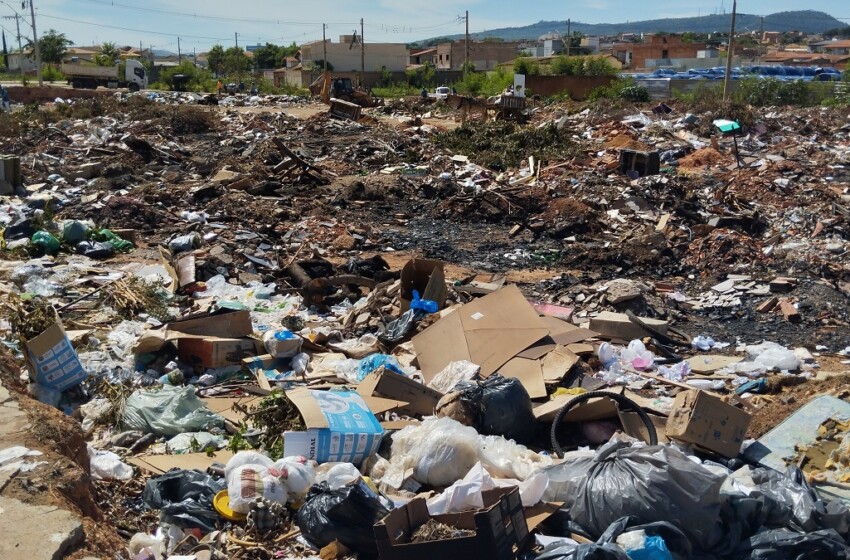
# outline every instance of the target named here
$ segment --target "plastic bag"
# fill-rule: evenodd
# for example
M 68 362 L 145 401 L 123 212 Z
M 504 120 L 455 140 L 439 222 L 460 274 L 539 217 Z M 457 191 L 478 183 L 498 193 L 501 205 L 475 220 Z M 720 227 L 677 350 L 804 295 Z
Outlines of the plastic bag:
M 381 367 L 402 375 L 406 375 L 394 357 L 386 354 L 375 353 L 361 360 L 358 367 L 357 381 L 362 381 L 371 373 Z
M 75 244 L 87 238 L 90 232 L 90 228 L 89 225 L 78 220 L 68 220 L 63 223 L 62 230 L 62 238 L 66 243 Z
M 53 255 L 59 252 L 60 246 L 58 239 L 48 232 L 44 231 L 38 231 L 32 235 L 31 241 L 33 245 L 40 249 L 44 254 Z
M 299 336 L 286 329 L 275 330 L 264 333 L 263 340 L 265 347 L 269 354 L 276 358 L 288 358 L 300 353 L 303 339 Z
M 283 504 L 287 502 L 288 495 L 282 479 L 282 473 L 274 468 L 268 468 L 258 465 L 249 464 L 235 468 L 227 479 L 227 483 L 230 508 L 235 512 L 247 514 L 251 508 L 251 504 L 258 498 L 262 498 L 270 502 Z
M 850 548 L 838 533 L 833 530 L 822 530 L 809 533 L 800 533 L 785 529 L 761 532 L 744 542 L 738 551 L 738 558 L 745 558 L 749 560 L 782 560 L 815 559 L 846 560 L 850 559 Z
M 536 423 L 529 394 L 519 380 L 514 378 L 505 378 L 495 373 L 483 381 L 461 382 L 453 390 L 461 393 L 461 400 L 472 411 L 474 426 L 483 435 L 499 435 L 522 443 L 530 440 L 534 434 Z
M 111 243 L 84 240 L 76 244 L 75 248 L 77 253 L 93 259 L 110 258 L 115 252 L 114 248 Z
M 596 539 L 615 521 L 623 515 L 633 516 L 638 523 L 671 521 L 704 550 L 708 550 L 723 537 L 720 521 L 721 502 L 720 489 L 727 476 L 712 471 L 692 461 L 676 448 L 664 446 L 627 447 L 625 443 L 615 440 L 601 447 L 593 458 L 582 458 L 548 468 L 543 471 L 549 476 L 549 484 L 543 500 L 564 502 L 563 509 L 569 513 L 573 521 Z
M 168 453 L 175 454 L 183 454 L 195 451 L 203 451 L 211 447 L 216 450 L 221 449 L 228 443 L 226 437 L 211 434 L 208 432 L 186 432 L 175 436 L 166 442 L 166 449 Z
M 215 530 L 219 517 L 213 506 L 212 500 L 215 495 L 226 488 L 225 480 L 217 480 L 206 474 L 196 470 L 180 470 L 174 469 L 162 475 L 148 480 L 142 495 L 143 502 L 151 509 L 159 509 L 161 522 L 183 527 L 200 528 L 205 534 Z
M 379 334 L 379 338 L 385 342 L 392 344 L 398 343 L 407 336 L 415 325 L 417 314 L 415 309 L 409 309 L 397 318 L 387 324 L 384 331 Z
M 223 428 L 224 418 L 210 411 L 202 400 L 196 396 L 193 387 L 181 387 L 165 386 L 158 390 L 137 390 L 125 401 L 124 424 L 127 429 L 141 431 L 161 436 L 171 437 L 186 432 L 208 431 L 212 428 Z
M 311 488 L 304 503 L 297 513 L 295 521 L 305 537 L 316 546 L 323 547 L 336 540 L 360 555 L 376 557 L 377 549 L 372 526 L 389 513 L 378 497 L 361 479 L 356 483 L 337 490 L 331 490 L 326 483 L 317 484 Z
M 357 339 L 348 339 L 338 342 L 328 342 L 328 347 L 344 354 L 349 358 L 356 359 L 361 359 L 379 351 L 379 342 L 377 336 L 370 334 L 366 334 Z
M 483 464 L 491 475 L 497 478 L 507 478 L 521 480 L 527 480 L 535 471 L 552 465 L 552 458 L 548 455 L 537 454 L 524 446 L 499 436 L 479 436 L 480 444 L 479 456 Z
M 130 480 L 133 476 L 133 471 L 132 467 L 124 463 L 118 455 L 112 452 L 98 450 L 89 445 L 88 452 L 90 459 L 90 467 L 92 480 Z
M 393 434 L 392 455 L 390 459 L 391 472 L 387 473 L 390 478 L 390 484 L 397 488 L 394 482 L 400 483 L 408 469 L 413 468 L 413 477 L 419 482 L 433 486 L 447 486 L 464 477 L 479 459 L 479 435 L 474 429 L 449 418 L 438 418 L 430 417 L 417 426 L 409 426 Z M 394 473 L 400 480 L 392 481 Z
M 427 386 L 442 393 L 448 393 L 459 383 L 465 381 L 470 381 L 476 377 L 480 371 L 480 366 L 466 360 L 450 362 L 443 370 L 436 374 Z

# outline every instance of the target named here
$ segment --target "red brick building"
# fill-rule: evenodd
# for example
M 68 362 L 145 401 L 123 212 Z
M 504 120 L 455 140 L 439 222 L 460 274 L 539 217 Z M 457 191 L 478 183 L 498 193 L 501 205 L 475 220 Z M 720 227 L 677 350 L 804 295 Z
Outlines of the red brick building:
M 646 68 L 646 60 L 651 59 L 672 59 L 697 58 L 698 51 L 706 50 L 706 43 L 683 42 L 679 36 L 651 35 L 646 38 L 645 42 L 639 43 L 617 43 L 613 45 L 612 54 L 622 62 L 625 68 L 633 69 Z

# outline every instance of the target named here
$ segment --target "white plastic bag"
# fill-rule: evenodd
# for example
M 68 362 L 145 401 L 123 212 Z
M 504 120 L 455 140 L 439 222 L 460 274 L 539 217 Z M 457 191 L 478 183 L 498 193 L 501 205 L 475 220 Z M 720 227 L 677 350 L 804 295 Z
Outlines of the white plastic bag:
M 437 373 L 427 386 L 444 394 L 449 392 L 460 382 L 474 379 L 480 373 L 480 366 L 465 360 L 450 362 L 441 372 Z
M 391 465 L 387 474 L 391 479 L 395 473 L 402 481 L 406 470 L 412 467 L 414 478 L 421 483 L 433 486 L 447 486 L 462 478 L 478 460 L 479 435 L 474 429 L 449 418 L 439 418 L 429 417 L 421 425 L 406 427 L 393 435 L 392 455 L 390 461 Z
M 269 354 L 276 358 L 285 358 L 294 356 L 300 352 L 303 341 L 301 337 L 292 332 L 287 329 L 281 329 L 273 331 L 267 331 L 262 338 L 266 349 Z
M 292 456 L 283 458 L 275 463 L 275 469 L 281 472 L 281 477 L 288 492 L 294 496 L 304 496 L 315 481 L 316 477 L 314 462 L 308 460 L 302 456 Z
M 358 469 L 352 463 L 339 463 L 330 468 L 327 473 L 326 478 L 328 485 L 331 490 L 337 490 L 360 479 L 362 476 Z
M 88 449 L 90 460 L 90 470 L 92 479 L 97 480 L 130 480 L 133 476 L 133 471 L 132 467 L 122 462 L 121 458 L 116 454 L 112 452 L 96 450 L 89 444 Z
M 250 510 L 251 503 L 261 497 L 271 502 L 285 504 L 288 497 L 287 491 L 281 477 L 281 472 L 273 468 L 269 469 L 262 466 L 249 464 L 238 467 L 232 471 L 227 479 L 228 488 L 229 504 L 233 511 L 247 514 Z
M 229 480 L 231 473 L 239 467 L 254 464 L 269 468 L 273 467 L 275 463 L 268 457 L 256 451 L 248 450 L 250 451 L 239 451 L 229 460 L 225 466 L 225 479 Z
M 536 453 L 524 446 L 499 436 L 479 436 L 481 440 L 480 445 L 480 460 L 489 473 L 496 478 L 508 478 L 520 480 L 525 480 L 531 476 L 534 471 L 552 465 L 552 460 L 550 456 Z
M 327 343 L 331 349 L 344 353 L 347 357 L 359 360 L 369 355 L 380 351 L 379 341 L 375 335 L 370 334 L 366 334 L 357 339 L 347 339 L 340 342 Z

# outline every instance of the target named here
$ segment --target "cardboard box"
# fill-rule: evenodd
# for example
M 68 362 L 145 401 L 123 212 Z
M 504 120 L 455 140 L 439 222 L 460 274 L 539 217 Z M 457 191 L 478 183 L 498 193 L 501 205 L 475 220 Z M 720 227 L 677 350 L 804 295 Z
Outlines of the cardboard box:
M 467 360 L 481 366 L 481 377 L 487 377 L 521 352 L 548 335 L 550 330 L 516 286 L 508 286 L 500 290 L 464 305 L 442 318 L 412 339 L 423 378 L 428 383 L 452 361 Z
M 413 415 L 420 415 L 424 416 L 433 415 L 437 403 L 443 394 L 407 377 L 381 367 L 368 375 L 357 387 L 357 392 L 365 397 L 375 395 L 410 403 L 398 411 Z
M 525 516 L 517 487 L 495 489 L 483 492 L 485 508 L 466 512 L 430 516 L 425 497 L 415 498 L 406 505 L 394 510 L 373 527 L 381 560 L 415 560 L 460 559 L 514 560 L 529 534 Z M 450 526 L 476 531 L 473 536 L 417 543 L 410 543 L 412 534 L 432 517 L 439 522 Z
M 615 313 L 606 311 L 591 319 L 589 328 L 604 337 L 629 341 L 629 340 L 638 339 L 648 335 L 649 333 L 639 325 L 631 322 L 626 314 Z M 640 317 L 640 319 L 650 327 L 655 329 L 663 334 L 667 334 L 668 324 L 666 321 Z
M 678 394 L 674 402 L 673 409 L 668 418 L 666 429 L 667 437 L 693 444 L 728 458 L 735 458 L 739 452 L 751 419 L 750 414 L 702 391 L 690 390 Z
M 261 342 L 250 338 L 221 338 L 212 337 L 208 338 L 183 338 L 178 341 L 178 358 L 187 365 L 196 366 L 202 366 L 206 368 L 218 368 L 230 365 L 240 365 L 244 358 L 257 356 L 265 351 Z
M 301 432 L 284 432 L 284 456 L 301 455 L 320 463 L 333 462 L 348 462 L 358 465 L 365 459 L 377 451 L 380 445 L 384 431 L 377 419 L 359 394 L 348 391 L 321 391 L 301 388 L 286 392 L 287 396 L 298 409 L 308 430 Z
M 57 320 L 53 325 L 36 337 L 26 342 L 25 347 L 25 360 L 31 378 L 41 385 L 57 391 L 63 391 L 71 388 L 79 384 L 86 379 L 88 375 L 81 363 L 67 336 L 61 323 Z
M 239 338 L 251 335 L 253 331 L 249 310 L 227 310 L 222 312 L 212 313 L 201 313 L 189 316 L 179 320 L 171 322 L 154 329 L 150 329 L 142 334 L 133 349 L 135 354 L 155 352 L 168 342 L 185 338 Z
M 402 313 L 407 311 L 413 298 L 413 290 L 418 291 L 421 299 L 436 301 L 439 309 L 444 308 L 448 293 L 445 282 L 444 268 L 445 264 L 441 261 L 422 259 L 412 259 L 405 264 L 400 275 L 400 308 Z

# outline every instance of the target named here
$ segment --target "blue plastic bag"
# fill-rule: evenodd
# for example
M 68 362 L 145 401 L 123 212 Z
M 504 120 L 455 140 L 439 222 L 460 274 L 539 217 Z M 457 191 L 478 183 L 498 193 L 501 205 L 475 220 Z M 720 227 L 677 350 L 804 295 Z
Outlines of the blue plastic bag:
M 639 549 L 627 550 L 627 554 L 631 560 L 673 560 L 672 555 L 668 549 L 662 537 L 658 536 L 646 536 L 643 548 Z
M 362 381 L 368 375 L 372 372 L 381 367 L 402 375 L 406 375 L 402 370 L 396 359 L 392 356 L 384 354 L 376 353 L 362 359 L 358 367 L 358 381 Z

